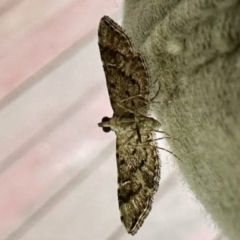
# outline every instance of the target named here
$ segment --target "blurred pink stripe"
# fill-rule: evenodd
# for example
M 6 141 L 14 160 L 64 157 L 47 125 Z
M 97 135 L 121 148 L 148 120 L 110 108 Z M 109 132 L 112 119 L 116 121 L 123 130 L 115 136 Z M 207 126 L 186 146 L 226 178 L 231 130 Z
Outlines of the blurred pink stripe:
M 90 116 L 93 111 L 96 111 L 96 116 L 100 119 L 102 102 L 104 102 L 104 94 L 100 91 L 95 98 L 102 99 L 91 105 L 84 111 L 80 108 L 76 106 L 73 115 L 70 114 L 68 121 L 64 122 L 49 135 L 44 137 L 28 150 L 24 155 L 19 157 L 17 162 L 9 169 L 0 176 L 0 217 L 5 220 L 0 222 L 0 239 L 21 224 L 43 203 L 60 188 L 80 170 L 88 168 L 92 158 L 98 154 L 102 147 L 107 145 L 110 139 L 114 139 L 114 135 L 104 138 L 99 139 L 97 123 L 93 126 L 91 121 L 84 123 L 84 127 L 76 131 L 76 127 L 79 123 L 83 123 L 85 116 Z M 90 141 L 86 141 L 86 136 L 94 140 Z M 80 109 L 78 112 L 76 109 Z M 99 143 L 101 140 L 101 146 Z
M 42 19 L 42 24 L 37 24 L 37 26 L 22 36 L 14 38 L 13 36 L 5 46 L 0 46 L 1 51 L 0 56 L 0 100 L 10 93 L 13 89 L 17 87 L 27 79 L 38 72 L 43 67 L 76 42 L 80 40 L 96 28 L 101 17 L 106 14 L 111 14 L 119 8 L 115 2 L 111 0 L 104 1 L 100 0 L 76 0 L 67 6 L 63 11 L 59 12 L 50 19 Z M 39 0 L 36 5 L 42 3 Z M 22 12 L 23 15 L 28 13 Z M 11 33 L 14 37 L 14 32 Z

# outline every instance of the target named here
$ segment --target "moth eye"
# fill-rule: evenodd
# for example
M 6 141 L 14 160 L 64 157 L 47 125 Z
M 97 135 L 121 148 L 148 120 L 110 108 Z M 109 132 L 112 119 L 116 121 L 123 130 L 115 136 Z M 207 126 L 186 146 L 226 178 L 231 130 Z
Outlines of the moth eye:
M 110 118 L 108 117 L 103 117 L 102 120 L 102 122 L 106 122 L 110 120 Z
M 111 131 L 111 128 L 109 127 L 102 127 L 103 131 L 106 132 L 106 133 Z
M 102 127 L 103 131 L 106 132 L 106 133 L 111 131 L 111 128 L 109 127 Z M 102 124 L 103 122 L 107 122 L 111 119 L 108 117 L 103 117 L 102 120 Z

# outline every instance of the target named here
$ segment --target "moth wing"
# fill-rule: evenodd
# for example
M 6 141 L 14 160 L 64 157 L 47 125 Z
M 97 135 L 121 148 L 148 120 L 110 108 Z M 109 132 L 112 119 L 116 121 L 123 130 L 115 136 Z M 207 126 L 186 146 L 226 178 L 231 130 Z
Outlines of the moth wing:
M 128 233 L 134 235 L 142 225 L 145 219 L 148 215 L 152 207 L 153 197 L 159 186 L 160 172 L 160 161 L 158 151 L 154 142 L 150 142 L 140 143 L 137 134 L 134 133 L 130 134 L 125 133 L 121 135 L 117 134 L 117 154 L 118 182 L 118 197 L 121 219 Z M 145 142 L 150 137 L 152 137 L 152 133 L 142 134 L 142 138 Z
M 147 112 L 148 103 L 145 101 L 149 95 L 148 77 L 149 77 L 145 61 L 141 54 L 133 51 L 131 41 L 125 33 L 121 26 L 105 15 L 100 21 L 98 33 L 98 40 L 101 57 L 106 78 L 111 105 L 114 111 L 115 115 L 119 115 L 123 112 L 127 112 L 117 103 L 120 103 L 128 108 L 134 109 L 139 108 L 142 114 L 146 114 Z

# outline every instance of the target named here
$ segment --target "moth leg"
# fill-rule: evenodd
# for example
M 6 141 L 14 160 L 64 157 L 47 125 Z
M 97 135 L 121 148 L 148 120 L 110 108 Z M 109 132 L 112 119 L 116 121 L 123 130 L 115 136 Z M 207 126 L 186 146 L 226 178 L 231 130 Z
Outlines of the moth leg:
M 150 140 L 144 141 L 147 142 L 156 141 L 164 139 L 170 139 L 179 140 L 174 138 L 173 138 L 169 136 L 165 136 L 167 137 L 162 137 Z
M 154 101 L 154 100 L 158 95 L 161 89 L 160 85 L 160 83 L 157 91 L 155 95 L 151 98 L 150 97 L 149 103 L 156 103 L 169 105 L 167 104 L 171 103 L 171 100 L 163 99 L 160 101 Z M 155 84 L 154 82 L 153 86 Z
M 167 135 L 166 137 L 163 137 L 155 139 L 156 140 L 160 140 L 164 138 L 166 138 L 179 141 L 180 140 L 176 138 L 171 136 L 171 135 L 164 131 L 157 130 L 152 128 L 148 129 L 151 130 L 153 132 L 159 133 Z M 151 141 L 149 140 L 145 141 L 147 142 Z
M 172 152 L 162 147 L 156 146 L 157 148 L 165 151 L 171 154 L 176 157 L 180 162 L 182 160 L 176 155 Z
M 142 96 L 141 92 L 140 94 L 135 95 L 122 100 L 119 102 L 123 102 L 128 101 L 135 98 L 142 98 L 142 100 L 147 100 Z
M 132 109 L 125 106 L 119 103 L 117 103 L 118 106 L 125 110 L 134 114 L 136 114 L 136 110 L 132 110 Z M 137 112 L 138 115 L 143 117 L 147 117 L 142 114 Z
M 144 142 L 140 142 L 143 143 L 140 145 L 148 145 L 146 143 L 154 141 L 163 140 L 161 139 L 171 138 L 172 140 L 172 137 L 162 137 L 160 138 L 148 140 Z M 171 154 L 175 157 L 180 161 L 182 160 L 175 154 L 169 150 L 167 150 L 167 149 L 162 147 L 156 146 L 156 148 L 163 150 Z M 133 145 L 132 143 L 132 146 L 136 146 L 138 145 Z
M 171 137 L 171 135 L 164 131 L 157 130 L 152 128 L 150 128 L 148 129 L 157 133 L 161 133 L 166 135 L 170 138 L 175 139 L 175 138 Z M 178 139 L 176 139 L 176 140 L 177 140 Z
M 160 91 L 160 84 L 158 90 L 156 93 L 150 100 L 150 102 L 154 102 L 153 101 L 158 95 Z M 157 101 L 156 103 L 158 103 Z
M 167 149 L 162 147 L 156 146 L 156 148 L 163 150 L 171 154 L 179 160 L 181 161 L 179 157 L 169 150 L 167 150 Z M 147 146 L 146 142 L 148 141 L 144 142 L 146 143 L 139 144 L 142 146 L 146 146 L 145 145 Z M 135 147 L 140 146 L 138 145 L 130 144 L 132 145 L 130 146 L 137 146 Z M 161 138 L 162 139 L 165 137 Z M 153 139 L 152 141 L 154 141 Z
M 166 149 L 166 148 L 161 147 L 157 146 L 155 147 L 162 150 L 163 150 L 171 154 L 175 157 L 180 161 L 182 160 L 175 154 L 171 151 Z M 144 144 L 143 143 L 143 145 L 144 145 Z
M 169 134 L 166 132 L 158 130 L 152 129 L 151 130 L 158 133 L 166 134 L 168 136 L 164 138 L 169 138 L 170 139 L 179 141 L 179 139 L 173 137 Z
M 154 139 L 147 140 L 146 143 L 149 142 L 157 141 L 160 140 L 168 138 L 171 139 L 179 141 L 177 138 L 174 138 L 170 136 L 166 136 L 168 137 L 162 137 Z M 165 148 L 157 146 L 157 148 L 158 148 L 167 152 L 170 153 L 180 161 L 181 161 L 179 157 L 175 154 L 169 150 L 168 150 Z M 162 131 L 157 131 L 155 132 L 160 132 L 165 133 Z
M 141 93 L 134 96 L 132 96 L 128 98 L 124 99 L 119 102 L 117 102 L 117 105 L 125 110 L 127 110 L 133 113 L 136 113 L 136 108 L 135 110 L 133 110 L 131 109 L 126 107 L 120 103 L 123 103 L 133 99 L 138 98 L 143 102 L 144 102 L 149 105 L 151 102 L 156 103 L 163 103 L 161 102 L 153 101 L 159 93 L 160 91 L 160 87 L 154 97 L 150 99 L 150 100 L 143 97 Z M 142 113 L 137 112 L 140 116 L 147 117 L 141 114 Z M 141 110 L 139 109 L 146 107 L 144 106 L 140 107 L 137 110 Z
M 160 91 L 160 86 L 157 92 L 151 99 L 146 99 L 148 98 L 143 97 L 141 93 L 134 96 L 129 97 L 120 101 L 121 102 L 125 102 L 131 100 L 135 98 L 141 98 L 138 100 L 140 100 L 147 103 L 148 105 L 151 101 L 152 103 L 155 98 L 156 98 Z M 157 103 L 161 103 L 159 102 L 154 102 Z

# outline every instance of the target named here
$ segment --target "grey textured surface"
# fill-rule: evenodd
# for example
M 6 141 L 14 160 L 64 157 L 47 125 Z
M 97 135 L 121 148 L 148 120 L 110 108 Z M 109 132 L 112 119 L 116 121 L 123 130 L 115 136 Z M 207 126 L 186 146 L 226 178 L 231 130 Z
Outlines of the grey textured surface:
M 173 152 L 179 156 L 181 161 L 176 160 L 190 187 L 218 225 L 230 239 L 240 239 L 240 165 L 239 161 L 240 151 L 240 85 L 239 81 L 240 71 L 240 52 L 239 48 L 240 36 L 240 6 L 239 1 L 233 0 L 190 0 L 186 1 L 168 0 L 157 1 L 153 0 L 126 0 L 125 5 L 125 10 L 123 26 L 133 42 L 135 47 L 140 50 L 145 57 L 148 64 L 152 82 L 156 81 L 155 86 L 160 84 L 161 91 L 157 98 L 162 104 L 153 104 L 154 111 L 163 125 L 163 129 L 174 137 L 180 139 L 180 142 L 170 142 Z

